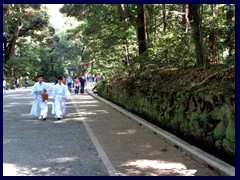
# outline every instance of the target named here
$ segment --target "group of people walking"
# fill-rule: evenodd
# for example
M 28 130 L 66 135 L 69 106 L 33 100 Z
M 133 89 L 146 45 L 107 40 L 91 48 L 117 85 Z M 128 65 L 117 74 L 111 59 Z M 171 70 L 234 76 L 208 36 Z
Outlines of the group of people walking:
M 64 76 L 62 82 L 65 85 L 67 85 L 69 91 L 72 92 L 72 88 L 74 88 L 74 91 L 75 95 L 78 95 L 79 93 L 84 94 L 84 89 L 86 81 L 84 75 L 79 75 L 81 76 L 75 76 L 73 80 L 70 76 L 69 76 L 66 77 L 66 80 Z M 55 84 L 57 84 L 57 80 L 55 80 Z
M 50 94 L 53 98 L 52 110 L 52 114 L 56 119 L 61 120 L 64 116 L 66 112 L 66 104 L 65 106 L 66 101 L 71 99 L 70 93 L 67 87 L 67 86 L 62 83 L 63 79 L 62 77 L 58 77 L 58 83 L 53 86 L 52 92 L 50 92 L 50 88 L 48 84 L 44 82 L 43 81 L 43 76 L 39 75 L 41 76 L 38 76 L 38 82 L 34 84 L 33 88 L 32 89 L 32 96 L 34 100 L 33 104 L 31 108 L 30 115 L 37 116 L 35 117 L 39 117 L 40 120 L 46 120 L 48 113 L 48 103 L 47 105 L 48 97 Z
M 50 88 L 47 83 L 43 82 L 43 76 L 39 74 L 38 78 L 38 82 L 33 85 L 32 90 L 32 96 L 34 100 L 30 113 L 30 115 L 36 116 L 37 117 L 41 120 L 46 120 L 48 113 L 48 103 L 47 105 L 48 98 L 44 98 L 52 95 L 53 99 L 52 110 L 52 114 L 56 119 L 61 120 L 64 116 L 66 112 L 66 104 L 65 106 L 66 100 L 71 100 L 72 84 L 74 89 L 74 94 L 77 95 L 79 94 L 79 89 L 81 94 L 84 94 L 85 80 L 85 79 L 84 75 L 76 76 L 73 81 L 69 75 L 65 80 L 65 77 L 60 77 L 56 78 L 54 87 L 53 88 L 51 93 Z
M 75 91 L 75 95 L 78 95 L 79 91 L 80 88 L 80 93 L 83 94 L 84 93 L 84 89 L 85 83 L 86 82 L 85 79 L 84 75 L 78 76 L 80 77 L 76 76 L 74 80 Z

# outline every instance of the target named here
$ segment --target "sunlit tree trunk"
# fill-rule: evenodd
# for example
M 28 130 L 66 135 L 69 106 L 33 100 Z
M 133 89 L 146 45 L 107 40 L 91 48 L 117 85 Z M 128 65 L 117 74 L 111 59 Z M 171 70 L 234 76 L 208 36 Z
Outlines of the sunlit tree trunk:
M 184 31 L 186 34 L 188 31 L 188 4 L 183 4 L 182 7 L 183 16 L 182 17 L 182 23 Z

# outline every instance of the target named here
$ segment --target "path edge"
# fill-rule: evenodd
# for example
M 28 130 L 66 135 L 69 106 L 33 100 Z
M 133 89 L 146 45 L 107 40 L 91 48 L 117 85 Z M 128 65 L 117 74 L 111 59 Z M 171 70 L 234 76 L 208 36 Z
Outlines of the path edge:
M 117 172 L 109 159 L 106 154 L 101 145 L 98 141 L 96 137 L 92 131 L 88 124 L 85 120 L 82 120 L 83 123 L 85 128 L 87 131 L 97 151 L 101 159 L 107 170 L 109 174 L 109 176 L 119 176 Z M 78 111 L 79 110 L 76 104 L 74 103 L 73 102 L 75 109 Z
M 142 118 L 132 113 L 113 103 L 95 94 L 91 90 L 87 90 L 88 93 L 93 97 L 112 107 L 114 109 L 124 114 L 129 117 L 132 121 L 133 120 L 139 124 L 155 134 L 161 138 L 162 138 L 171 144 L 172 144 L 176 147 L 186 152 L 191 155 L 192 158 L 205 165 L 211 167 L 221 175 L 226 176 L 235 176 L 235 167 L 234 167 L 229 164 L 198 148 L 186 142 L 172 134 L 148 122 Z

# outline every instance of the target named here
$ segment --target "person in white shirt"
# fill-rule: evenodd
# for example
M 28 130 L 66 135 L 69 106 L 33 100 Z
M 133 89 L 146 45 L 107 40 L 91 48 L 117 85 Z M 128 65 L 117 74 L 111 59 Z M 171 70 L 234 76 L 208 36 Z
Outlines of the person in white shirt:
M 42 96 L 42 95 L 46 90 L 46 94 L 50 94 L 49 87 L 46 83 L 43 82 L 43 76 L 39 75 L 38 78 L 38 82 L 34 84 L 34 86 L 32 88 L 32 96 L 34 100 L 30 113 L 30 115 L 32 115 L 40 118 L 38 119 L 41 120 L 46 120 L 48 111 L 48 107 L 47 100 L 43 101 Z
M 52 94 L 53 100 L 52 113 L 54 116 L 55 119 L 56 117 L 59 121 L 65 115 L 66 111 L 66 104 L 65 106 L 66 99 L 71 99 L 70 93 L 67 86 L 62 83 L 62 77 L 58 77 L 58 83 L 53 87 Z
M 3 94 L 5 94 L 6 90 L 6 81 L 3 77 Z

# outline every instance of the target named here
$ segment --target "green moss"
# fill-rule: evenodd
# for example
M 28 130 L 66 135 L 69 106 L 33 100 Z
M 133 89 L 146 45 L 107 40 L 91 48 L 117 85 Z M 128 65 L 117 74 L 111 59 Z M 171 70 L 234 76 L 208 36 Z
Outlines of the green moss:
M 213 139 L 215 140 L 219 140 L 220 138 L 220 140 L 224 138 L 226 134 L 226 127 L 223 122 L 222 120 L 214 129 L 213 132 Z
M 186 121 L 185 113 L 186 109 L 185 107 L 181 106 L 176 110 L 177 114 L 177 118 L 178 122 L 183 123 L 185 121 Z
M 226 139 L 223 139 L 223 147 L 228 154 L 232 156 L 236 155 L 235 154 L 235 143 L 232 142 Z
M 200 120 L 201 121 L 208 121 L 211 115 L 210 113 L 203 113 L 205 114 L 201 115 Z
M 204 136 L 205 133 L 203 128 L 200 128 L 196 130 L 196 135 L 199 136 Z
M 229 120 L 228 123 L 226 131 L 226 139 L 230 141 L 231 142 L 235 143 L 235 121 L 233 120 Z
M 171 120 L 171 116 L 170 116 L 172 109 L 171 107 L 168 107 L 164 113 L 164 118 L 163 118 L 165 122 L 166 123 L 167 123 Z
M 196 121 L 201 119 L 201 117 L 198 113 L 194 112 L 189 116 L 190 121 Z

